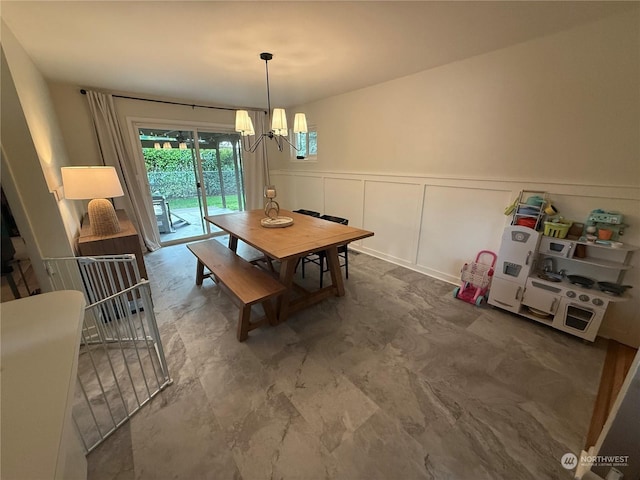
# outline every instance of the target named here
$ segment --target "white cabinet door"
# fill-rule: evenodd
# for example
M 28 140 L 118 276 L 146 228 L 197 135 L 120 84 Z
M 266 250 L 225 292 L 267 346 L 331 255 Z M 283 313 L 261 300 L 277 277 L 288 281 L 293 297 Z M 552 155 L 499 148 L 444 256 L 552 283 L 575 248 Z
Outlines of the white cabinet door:
M 522 299 L 522 304 L 547 313 L 553 314 L 557 311 L 560 300 L 560 289 L 556 289 L 540 283 L 529 279 L 527 286 Z
M 521 226 L 511 226 L 506 228 L 503 233 L 501 246 L 498 255 L 498 259 L 494 274 L 494 278 L 498 277 L 515 282 L 520 282 L 523 286 L 530 273 L 535 255 L 540 239 L 540 232 Z
M 518 313 L 524 288 L 523 284 L 520 284 L 499 278 L 494 277 L 491 286 L 489 294 L 489 304 L 516 313 Z

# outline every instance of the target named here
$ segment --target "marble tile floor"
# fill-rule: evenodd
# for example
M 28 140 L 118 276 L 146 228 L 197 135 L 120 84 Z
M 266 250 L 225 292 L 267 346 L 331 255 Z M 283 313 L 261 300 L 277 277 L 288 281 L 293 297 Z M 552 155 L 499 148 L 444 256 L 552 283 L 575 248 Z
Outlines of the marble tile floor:
M 89 479 L 338 479 L 533 480 L 573 478 L 558 462 L 564 452 L 580 453 L 586 436 L 606 350 L 606 340 L 590 344 L 537 323 L 487 307 L 476 307 L 451 297 L 454 286 L 364 254 L 350 253 L 350 277 L 346 282 L 346 297 L 329 299 L 292 316 L 284 325 L 254 330 L 243 344 L 235 340 L 237 309 L 211 280 L 198 288 L 194 283 L 196 261 L 184 245 L 176 245 L 145 255 L 157 316 L 173 383 L 88 457 Z M 317 274 L 309 268 L 306 281 L 317 285 Z

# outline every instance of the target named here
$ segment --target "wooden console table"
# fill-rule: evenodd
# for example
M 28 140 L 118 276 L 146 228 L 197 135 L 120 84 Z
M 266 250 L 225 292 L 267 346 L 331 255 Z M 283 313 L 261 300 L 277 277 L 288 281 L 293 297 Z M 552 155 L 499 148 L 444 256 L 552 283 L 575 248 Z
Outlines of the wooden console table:
M 78 248 L 80 255 L 85 256 L 117 255 L 124 254 L 135 254 L 138 267 L 142 278 L 148 279 L 146 268 L 144 261 L 143 254 L 137 231 L 132 223 L 129 219 L 124 210 L 117 210 L 116 212 L 121 226 L 121 230 L 118 234 L 101 236 L 97 235 L 92 235 L 88 217 L 88 213 L 83 219 L 81 232 L 78 241 Z

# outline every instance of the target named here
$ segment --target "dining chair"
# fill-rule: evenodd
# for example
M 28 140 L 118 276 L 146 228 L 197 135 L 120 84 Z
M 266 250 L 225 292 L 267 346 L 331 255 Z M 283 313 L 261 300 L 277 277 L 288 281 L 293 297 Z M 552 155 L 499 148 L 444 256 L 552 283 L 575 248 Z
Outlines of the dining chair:
M 322 215 L 318 212 L 317 212 L 310 210 L 303 209 L 293 210 L 294 213 L 298 213 L 314 217 L 319 217 Z
M 324 251 L 313 253 L 302 258 L 302 276 L 304 279 L 305 273 L 305 263 L 314 263 L 320 267 L 320 288 L 323 288 L 323 281 L 324 273 L 329 272 L 328 262 L 326 258 L 326 252 Z M 338 246 L 338 254 L 339 258 L 343 259 L 340 266 L 345 268 L 345 276 L 348 280 L 348 250 L 347 245 Z M 330 215 L 323 215 L 318 218 L 325 220 L 345 225 L 348 225 L 348 219 Z
M 298 213 L 309 216 L 317 218 L 319 218 L 321 214 L 318 212 L 310 210 L 304 209 L 299 209 L 297 210 L 293 210 L 294 213 Z M 301 262 L 302 262 L 302 258 L 300 258 L 296 264 L 295 269 L 297 272 L 297 269 Z M 304 277 L 304 272 L 303 274 L 303 279 Z

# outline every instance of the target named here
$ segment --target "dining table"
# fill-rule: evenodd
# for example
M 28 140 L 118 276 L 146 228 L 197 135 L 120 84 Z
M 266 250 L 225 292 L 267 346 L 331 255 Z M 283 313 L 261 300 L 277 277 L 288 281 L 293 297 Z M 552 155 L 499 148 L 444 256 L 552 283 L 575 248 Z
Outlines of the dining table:
M 239 239 L 262 253 L 271 265 L 274 260 L 280 263 L 278 275 L 280 281 L 286 288 L 285 292 L 278 297 L 276 307 L 277 323 L 283 323 L 289 315 L 332 296 L 345 296 L 345 288 L 338 255 L 338 248 L 351 242 L 373 236 L 374 232 L 310 216 L 284 210 L 280 210 L 279 216 L 293 219 L 292 224 L 282 228 L 264 227 L 261 222 L 265 217 L 265 210 L 251 210 L 215 215 L 205 216 L 204 219 L 229 234 L 228 247 L 236 253 Z M 310 290 L 293 281 L 298 261 L 307 254 L 325 251 L 331 279 L 330 285 L 316 290 Z

